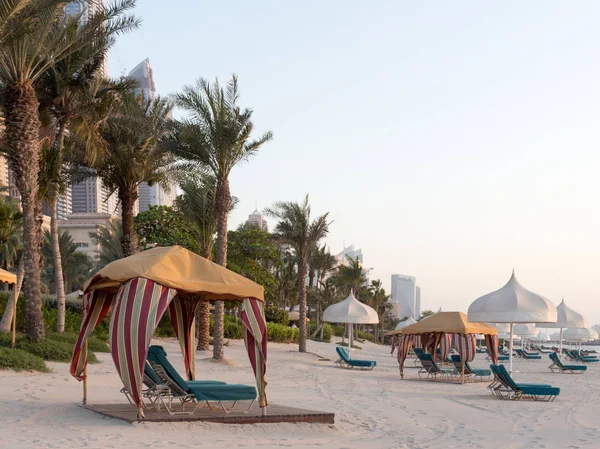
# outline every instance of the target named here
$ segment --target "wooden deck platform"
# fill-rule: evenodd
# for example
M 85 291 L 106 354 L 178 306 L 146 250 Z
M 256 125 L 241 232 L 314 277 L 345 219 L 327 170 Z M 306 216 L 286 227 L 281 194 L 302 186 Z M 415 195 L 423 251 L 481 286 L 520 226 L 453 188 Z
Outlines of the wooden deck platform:
M 239 403 L 228 415 L 222 411 L 212 411 L 206 407 L 197 409 L 193 415 L 171 415 L 165 410 L 157 411 L 149 407 L 144 409 L 145 417 L 144 421 L 155 422 L 197 421 L 234 424 L 279 423 L 283 422 L 290 423 L 313 423 L 334 424 L 334 413 L 321 412 L 284 406 L 273 404 L 268 406 L 266 416 L 262 416 L 262 412 L 259 406 L 254 404 L 247 414 L 242 411 L 248 407 Z M 87 404 L 82 407 L 105 416 L 133 423 L 137 422 L 137 411 L 135 407 L 127 403 L 111 404 Z

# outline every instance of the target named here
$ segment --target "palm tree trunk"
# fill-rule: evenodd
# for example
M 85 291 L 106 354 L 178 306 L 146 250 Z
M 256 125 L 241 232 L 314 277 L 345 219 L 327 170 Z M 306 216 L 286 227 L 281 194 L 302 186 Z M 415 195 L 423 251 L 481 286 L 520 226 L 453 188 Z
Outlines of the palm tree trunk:
M 26 322 L 27 334 L 32 341 L 41 341 L 44 337 L 44 330 L 41 306 L 41 288 L 38 245 L 36 231 L 35 203 L 38 190 L 38 179 L 40 148 L 39 139 L 40 122 L 38 116 L 38 102 L 34 88 L 30 82 L 23 83 L 11 83 L 6 85 L 4 101 L 5 111 L 5 140 L 9 151 L 8 156 L 10 167 L 14 173 L 17 187 L 20 193 L 23 216 L 23 249 L 24 271 L 27 282 L 24 287 L 24 291 L 26 299 Z
M 306 329 L 307 325 L 306 320 L 307 317 L 306 312 L 306 288 L 307 266 L 307 262 L 306 257 L 301 257 L 298 266 L 299 285 L 298 288 L 299 316 L 299 352 L 306 352 Z
M 196 315 L 197 329 L 197 350 L 205 351 L 209 350 L 210 336 L 210 303 L 203 298 L 199 303 Z M 201 251 L 201 255 L 207 259 L 211 260 L 211 251 L 212 249 L 210 245 L 203 245 Z
M 227 260 L 227 233 L 228 215 L 230 208 L 230 203 L 231 199 L 228 179 L 219 179 L 217 183 L 216 196 L 217 218 L 217 235 L 216 262 L 222 266 L 226 266 Z M 223 301 L 216 301 L 214 313 L 213 346 L 213 358 L 218 360 L 223 359 L 224 337 L 224 305 Z
M 59 242 L 59 234 L 57 212 L 57 195 L 53 194 L 49 201 L 50 202 L 51 216 L 50 227 L 52 256 L 53 260 L 55 290 L 57 301 L 57 327 L 56 331 L 59 333 L 63 333 L 65 324 L 65 290 Z
M 138 196 L 137 189 L 130 190 L 128 189 L 119 190 L 119 199 L 121 203 L 122 211 L 122 223 L 123 233 L 122 246 L 124 257 L 127 257 L 136 253 L 137 251 L 137 237 L 135 233 L 133 209 Z
M 13 316 L 13 312 L 15 309 L 15 305 L 20 293 L 22 287 L 24 275 L 24 261 L 22 257 L 21 258 L 18 265 L 16 274 L 17 276 L 17 283 L 13 287 L 13 291 L 10 297 L 3 315 L 2 319 L 0 323 L 0 332 L 7 333 L 11 331 L 11 327 Z

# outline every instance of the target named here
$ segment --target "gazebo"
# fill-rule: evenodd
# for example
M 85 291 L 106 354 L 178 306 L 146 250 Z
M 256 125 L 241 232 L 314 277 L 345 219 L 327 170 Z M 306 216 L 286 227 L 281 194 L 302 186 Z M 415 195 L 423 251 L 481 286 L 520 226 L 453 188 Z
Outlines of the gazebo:
M 468 310 L 468 319 L 473 322 L 485 322 L 506 323 L 510 324 L 509 372 L 512 373 L 514 323 L 555 323 L 557 319 L 556 309 L 552 302 L 542 296 L 525 289 L 517 280 L 513 271 L 511 277 L 507 283 L 501 288 L 485 295 L 472 302 Z
M 199 256 L 179 246 L 153 248 L 108 264 L 84 285 L 84 289 L 81 331 L 75 346 L 70 369 L 71 375 L 84 382 L 83 402 L 87 402 L 87 338 L 110 311 L 110 350 L 114 363 L 126 389 L 137 406 L 139 419 L 144 416 L 142 398 L 143 374 L 149 346 L 157 325 L 167 309 L 182 351 L 187 378 L 192 381 L 195 377 L 195 348 L 194 341 L 195 313 L 200 301 L 218 300 L 231 301 L 242 301 L 241 320 L 245 330 L 244 337 L 249 357 L 256 379 L 260 406 L 265 414 L 267 405 L 265 376 L 267 353 L 267 333 L 263 307 L 264 293 L 263 287 L 221 266 Z
M 323 322 L 329 322 L 350 324 L 349 342 L 348 351 L 349 357 L 352 349 L 352 324 L 375 324 L 379 323 L 379 318 L 377 313 L 374 309 L 367 305 L 362 303 L 356 299 L 351 291 L 349 296 L 344 300 L 328 307 L 323 314 Z
M 426 319 L 394 332 L 401 335 L 398 340 L 398 359 L 401 377 L 404 378 L 403 366 L 408 353 L 413 343 L 413 336 L 419 336 L 423 348 L 428 350 L 436 358 L 436 348 L 440 347 L 441 357 L 445 359 L 453 345 L 461 357 L 462 363 L 472 361 L 476 353 L 476 334 L 484 334 L 488 351 L 493 363 L 498 363 L 498 332 L 496 328 L 484 323 L 472 323 L 468 321 L 467 315 L 461 312 L 439 312 Z
M 16 275 L 12 273 L 0 268 L 0 283 L 15 284 L 16 284 L 17 280 L 17 279 Z

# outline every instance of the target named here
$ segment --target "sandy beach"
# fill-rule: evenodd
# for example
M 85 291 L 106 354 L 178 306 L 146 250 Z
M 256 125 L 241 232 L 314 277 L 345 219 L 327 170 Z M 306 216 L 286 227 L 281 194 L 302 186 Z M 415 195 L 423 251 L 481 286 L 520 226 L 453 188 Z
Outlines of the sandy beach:
M 131 424 L 103 417 L 81 407 L 81 384 L 69 376 L 67 364 L 49 363 L 52 374 L 0 372 L 2 382 L 0 447 L 25 449 L 42 448 L 150 448 L 154 447 L 269 448 L 304 447 L 380 449 L 385 448 L 597 448 L 600 431 L 595 424 L 600 408 L 600 366 L 590 366 L 584 375 L 553 374 L 546 368 L 550 363 L 546 356 L 540 361 L 515 360 L 516 378 L 519 382 L 547 383 L 561 387 L 561 394 L 554 403 L 526 401 L 515 402 L 498 400 L 486 389 L 488 382 L 463 385 L 417 380 L 416 369 L 408 368 L 407 380 L 400 380 L 396 359 L 389 356 L 389 348 L 368 343 L 354 356 L 374 359 L 379 364 L 375 370 L 367 372 L 345 370 L 335 367 L 334 344 L 309 342 L 309 349 L 313 354 L 298 354 L 294 345 L 270 344 L 267 374 L 269 402 L 335 413 L 335 425 L 291 424 L 231 425 L 196 423 L 151 423 Z M 254 380 L 242 341 L 232 341 L 226 351 L 227 363 L 217 363 L 197 353 L 197 374 L 202 378 L 252 384 Z M 121 385 L 109 354 L 98 354 L 101 363 L 89 367 L 89 402 L 125 402 L 120 391 Z M 159 339 L 154 342 L 165 346 L 172 361 L 179 370 L 184 367 L 176 341 Z M 488 362 L 479 354 L 473 365 L 484 368 Z M 327 357 L 332 361 L 319 361 L 315 354 Z

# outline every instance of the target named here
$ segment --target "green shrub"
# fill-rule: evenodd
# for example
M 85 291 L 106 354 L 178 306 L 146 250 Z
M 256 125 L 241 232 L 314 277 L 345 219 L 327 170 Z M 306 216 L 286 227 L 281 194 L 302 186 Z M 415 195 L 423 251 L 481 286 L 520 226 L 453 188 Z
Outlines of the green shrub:
M 20 295 L 17 304 L 17 332 L 25 332 L 25 299 L 23 295 Z M 0 313 L 4 314 L 9 298 L 9 293 L 5 292 L 0 292 Z
M 288 311 L 280 309 L 274 305 L 270 304 L 265 307 L 265 318 L 267 322 L 271 322 L 288 326 L 289 322 Z
M 353 349 L 357 349 L 362 350 L 362 347 L 355 344 L 353 344 L 352 347 Z M 348 347 L 348 343 L 347 342 L 341 343 L 342 342 L 338 343 L 339 346 Z
M 243 339 L 243 332 L 242 325 L 237 323 L 225 320 L 224 325 L 224 337 L 230 339 Z
M 330 326 L 332 327 L 334 334 L 337 337 L 343 337 L 345 333 L 345 326 L 341 325 L 334 325 Z
M 154 336 L 157 337 L 175 337 L 175 333 L 172 325 L 170 319 L 169 314 L 170 313 L 166 312 L 161 319 L 156 329 Z
M 20 349 L 11 349 L 3 347 L 0 347 L 0 369 L 12 369 L 16 371 L 27 371 L 50 372 L 43 359 L 30 353 Z
M 64 342 L 49 340 L 45 340 L 38 343 L 34 343 L 24 338 L 17 346 L 18 349 L 22 349 L 43 359 L 46 360 L 61 362 L 70 362 L 74 345 Z
M 325 323 L 323 327 L 322 334 L 323 332 L 323 338 L 321 341 L 321 332 L 318 333 L 313 340 L 318 341 L 330 342 L 333 334 L 333 331 L 332 326 L 327 323 Z M 316 330 L 316 323 L 311 322 L 310 325 L 310 334 L 312 335 Z
M 0 347 L 4 347 L 9 348 L 12 346 L 12 333 L 0 333 Z M 23 334 L 17 334 L 16 337 L 16 343 L 17 345 L 26 338 Z
M 45 338 L 47 339 L 69 343 L 75 345 L 78 338 L 78 334 L 72 333 L 65 333 L 61 334 L 55 333 L 48 333 Z M 109 347 L 107 343 L 91 335 L 88 339 L 88 349 L 95 352 L 102 352 L 106 353 L 109 352 Z
M 374 336 L 369 333 L 362 331 L 358 331 L 357 334 L 357 338 L 358 338 L 372 342 L 374 341 Z
M 299 338 L 299 329 L 270 322 L 267 322 L 268 340 L 272 342 L 285 343 L 297 343 Z
M 75 333 L 79 333 L 81 326 L 81 313 L 66 309 L 65 312 L 65 332 Z M 56 331 L 57 327 L 57 317 L 58 311 L 55 309 L 43 309 L 44 323 L 45 328 L 46 332 L 52 332 Z

